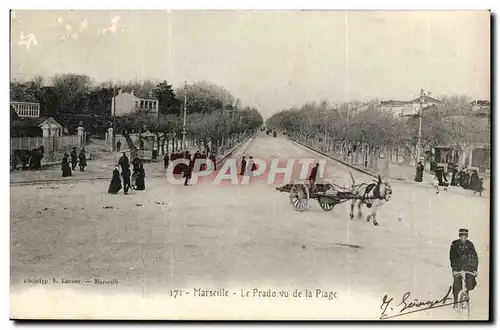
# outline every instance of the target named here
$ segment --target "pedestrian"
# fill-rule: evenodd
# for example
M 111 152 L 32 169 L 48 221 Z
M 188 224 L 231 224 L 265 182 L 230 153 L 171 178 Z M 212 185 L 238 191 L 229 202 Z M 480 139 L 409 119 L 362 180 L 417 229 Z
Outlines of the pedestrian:
M 253 156 L 250 156 L 250 159 L 252 163 L 251 169 L 250 169 L 252 172 L 256 170 L 257 170 L 257 166 L 255 162 L 253 160 Z
M 205 151 L 203 151 L 200 157 L 200 159 L 206 160 L 207 159 L 207 155 Z M 200 167 L 200 171 L 205 171 L 206 169 L 206 163 L 202 163 Z
M 451 180 L 450 185 L 453 186 L 458 186 L 459 184 L 459 173 L 457 169 L 455 168 L 453 168 Z
M 215 154 L 213 153 L 212 153 L 209 158 L 212 164 L 214 171 L 217 171 L 216 160 Z
M 199 159 L 201 155 L 201 154 L 199 150 L 198 149 L 194 155 L 194 159 Z
M 115 194 L 116 194 L 120 191 L 122 187 L 119 170 L 120 166 L 118 165 L 114 168 L 112 178 L 108 189 L 108 193 Z
M 477 284 L 476 280 L 478 268 L 478 256 L 473 243 L 468 240 L 468 229 L 459 229 L 459 239 L 452 242 L 449 253 L 450 263 L 452 269 L 453 281 L 453 295 L 454 303 L 453 307 L 457 309 L 458 295 L 462 288 L 462 280 L 461 271 L 471 272 L 475 275 L 465 273 L 465 281 L 466 287 L 469 292 L 475 288 Z
M 135 190 L 145 190 L 145 171 L 142 163 L 141 163 L 137 172 L 137 177 L 135 183 Z
M 68 159 L 69 155 L 66 153 L 64 153 L 61 164 L 62 175 L 63 177 L 67 177 L 72 176 L 71 169 Z
M 246 165 L 247 163 L 246 158 L 247 157 L 243 156 L 241 161 L 240 174 L 241 176 L 245 175 Z
M 29 167 L 32 169 L 36 170 L 40 170 L 41 168 L 41 161 L 43 157 L 44 152 L 44 148 L 43 146 L 39 147 L 39 148 L 31 150 L 29 162 Z
M 116 147 L 117 152 L 120 152 L 121 146 L 121 142 L 122 141 L 118 140 Z
M 415 179 L 413 179 L 417 182 L 422 182 L 423 180 L 423 176 L 424 166 L 423 166 L 421 161 L 419 161 L 417 165 L 416 170 Z
M 125 152 L 123 152 L 123 154 L 120 158 L 118 163 L 123 171 L 125 167 L 126 168 L 129 168 L 130 166 L 128 157 L 127 157 Z
M 252 175 L 252 171 L 254 170 L 254 166 L 255 166 L 253 159 L 253 156 L 250 156 L 248 161 L 246 165 L 245 175 L 250 176 Z
M 139 167 L 139 166 L 142 162 L 142 161 L 139 157 L 135 157 L 132 162 L 133 169 L 133 173 L 134 172 L 138 171 Z
M 184 176 L 185 180 L 184 182 L 184 186 L 189 186 L 189 180 L 191 179 L 193 167 L 194 167 L 194 161 L 191 161 L 188 166 L 185 166 L 184 171 Z
M 130 189 L 130 184 L 131 172 L 129 167 L 128 167 L 123 168 L 122 166 L 122 171 L 121 175 L 123 179 L 123 182 L 124 194 L 128 194 L 128 190 Z
M 477 170 L 474 169 L 472 172 L 470 179 L 469 188 L 468 186 L 469 189 L 474 191 L 474 196 L 477 192 L 478 193 L 481 195 L 483 189 L 482 185 L 482 181 L 479 176 Z
M 74 171 L 76 168 L 78 161 L 78 155 L 76 149 L 76 147 L 73 147 L 73 149 L 70 154 L 71 158 L 72 170 Z
M 169 158 L 168 154 L 165 154 L 163 158 L 164 164 L 164 168 L 167 169 L 169 164 Z
M 462 188 L 467 189 L 468 189 L 470 181 L 470 177 L 469 170 L 466 168 L 465 167 L 463 173 L 462 178 L 462 182 L 461 184 Z
M 83 172 L 85 167 L 87 166 L 86 156 L 85 151 L 85 149 L 83 149 L 80 151 L 79 158 L 79 163 L 80 171 Z

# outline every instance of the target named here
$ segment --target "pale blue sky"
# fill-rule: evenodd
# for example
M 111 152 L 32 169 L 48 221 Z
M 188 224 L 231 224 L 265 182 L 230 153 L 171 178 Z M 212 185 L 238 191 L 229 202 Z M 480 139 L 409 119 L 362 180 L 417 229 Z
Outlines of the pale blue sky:
M 315 11 L 260 11 L 197 11 L 16 11 L 12 20 L 12 79 L 27 79 L 35 75 L 51 76 L 55 74 L 68 72 L 89 74 L 97 81 L 109 80 L 164 79 L 178 87 L 185 81 L 207 80 L 223 85 L 246 104 L 257 106 L 266 118 L 275 111 L 312 100 L 327 99 L 331 101 L 381 99 L 411 99 L 422 87 L 436 95 L 453 93 L 470 95 L 474 98 L 488 99 L 490 94 L 490 18 L 488 12 L 446 11 L 425 12 Z M 29 41 L 31 32 L 37 42 Z

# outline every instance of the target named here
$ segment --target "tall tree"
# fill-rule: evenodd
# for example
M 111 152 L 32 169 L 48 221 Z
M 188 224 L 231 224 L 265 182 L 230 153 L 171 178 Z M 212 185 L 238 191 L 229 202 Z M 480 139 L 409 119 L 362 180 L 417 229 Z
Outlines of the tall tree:
M 153 95 L 158 99 L 159 103 L 159 110 L 158 108 L 160 114 L 180 114 L 181 106 L 181 102 L 177 99 L 172 86 L 167 83 L 167 80 L 162 82 L 158 83 L 153 91 Z

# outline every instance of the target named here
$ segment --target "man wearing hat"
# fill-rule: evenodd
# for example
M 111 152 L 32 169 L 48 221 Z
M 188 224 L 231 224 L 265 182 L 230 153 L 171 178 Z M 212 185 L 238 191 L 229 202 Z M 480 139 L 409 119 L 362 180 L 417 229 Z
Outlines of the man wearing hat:
M 472 291 L 475 287 L 477 283 L 475 277 L 477 276 L 478 262 L 478 255 L 472 242 L 468 240 L 468 229 L 459 229 L 459 239 L 452 242 L 450 249 L 450 262 L 454 279 L 453 286 L 454 308 L 457 307 L 458 294 L 462 288 L 462 278 L 460 274 L 462 270 L 474 273 L 474 275 L 466 273 L 465 278 L 466 287 L 468 291 Z

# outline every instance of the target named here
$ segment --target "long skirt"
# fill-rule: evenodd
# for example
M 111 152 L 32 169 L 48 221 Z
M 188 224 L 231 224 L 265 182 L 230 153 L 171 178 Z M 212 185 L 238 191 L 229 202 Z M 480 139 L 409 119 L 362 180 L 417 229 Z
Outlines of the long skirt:
M 145 180 L 144 176 L 140 175 L 138 175 L 135 181 L 135 190 L 145 190 Z
M 113 178 L 110 183 L 108 191 L 108 193 L 115 194 L 116 194 L 120 191 L 122 187 L 121 180 L 118 178 Z

